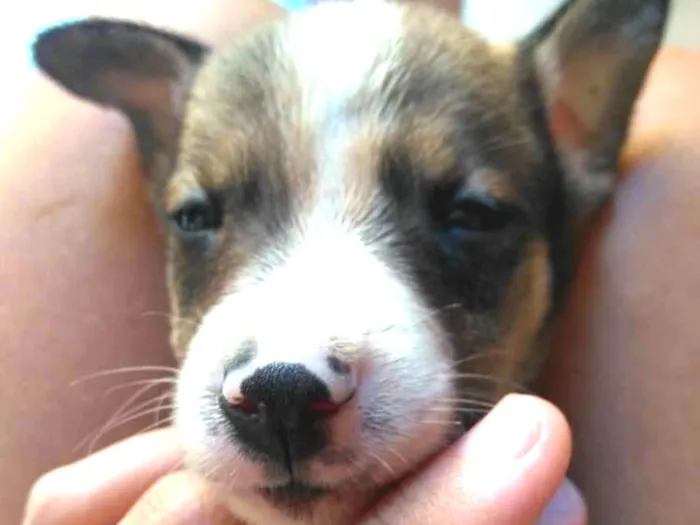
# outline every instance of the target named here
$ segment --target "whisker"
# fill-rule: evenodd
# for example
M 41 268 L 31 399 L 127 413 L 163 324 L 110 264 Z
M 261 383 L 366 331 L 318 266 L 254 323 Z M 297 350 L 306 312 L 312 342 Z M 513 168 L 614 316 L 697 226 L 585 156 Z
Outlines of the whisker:
M 158 404 L 158 410 L 155 416 L 155 423 L 156 425 L 159 421 L 161 410 L 167 409 L 166 404 L 165 406 L 166 401 L 171 400 L 170 410 L 176 405 L 172 397 L 174 394 L 173 388 L 160 396 L 160 400 Z
M 510 384 L 515 382 L 507 380 L 494 376 L 485 374 L 475 373 L 454 373 L 450 376 L 454 378 L 467 379 L 474 379 L 490 381 L 492 382 Z
M 496 405 L 489 401 L 476 400 L 472 401 L 466 401 L 463 403 L 455 403 L 449 404 L 447 403 L 443 405 L 439 404 L 434 405 L 426 410 L 433 410 L 437 409 L 444 410 L 450 410 L 458 408 L 465 408 L 474 407 L 485 408 L 490 410 Z
M 73 452 L 77 453 L 80 449 L 89 444 L 88 453 L 93 451 L 95 446 L 99 441 L 103 437 L 112 430 L 121 425 L 120 420 L 113 416 L 104 424 L 86 435 L 74 448 Z M 122 415 L 122 419 L 137 413 L 150 407 L 158 399 L 152 399 L 135 407 Z M 167 407 L 163 407 L 163 409 L 167 409 Z
M 419 317 L 413 322 L 407 325 L 402 325 L 402 328 L 411 328 L 427 320 L 437 316 L 449 310 L 462 307 L 460 303 L 452 303 L 439 308 L 429 310 Z M 391 324 L 377 330 L 375 331 L 379 332 L 385 332 L 396 328 L 397 324 Z
M 139 411 L 147 408 L 151 408 L 161 410 L 169 408 L 163 404 L 165 395 L 160 395 L 143 402 L 120 414 L 122 416 L 127 417 Z M 168 407 L 173 408 L 172 404 Z
M 85 376 L 70 383 L 71 388 L 87 381 L 113 375 L 129 373 L 152 372 L 166 372 L 173 375 L 173 376 L 179 373 L 179 369 L 174 367 L 160 366 L 134 366 L 111 369 L 99 371 Z
M 451 376 L 456 379 L 470 379 L 476 381 L 474 382 L 481 381 L 489 382 L 493 385 L 506 387 L 510 390 L 523 393 L 527 392 L 531 392 L 531 389 L 515 380 L 509 380 L 492 376 L 466 373 L 464 374 L 456 374 Z
M 115 386 L 110 388 L 104 392 L 104 396 L 108 396 L 113 393 L 131 387 L 149 384 L 155 385 L 166 384 L 171 384 L 173 385 L 177 383 L 177 378 L 158 378 L 156 379 L 148 379 L 135 381 Z
M 161 420 L 156 421 L 153 423 L 147 426 L 138 432 L 137 434 L 142 434 L 161 427 L 161 425 L 166 425 L 171 424 L 173 420 L 172 417 L 168 417 L 168 418 Z
M 435 425 L 439 426 L 448 425 L 453 425 L 458 426 L 462 424 L 462 423 L 458 421 L 440 420 L 421 420 L 418 422 L 422 425 Z
M 385 468 L 393 478 L 396 474 L 395 471 L 389 464 L 376 454 L 370 451 L 367 451 L 368 455 L 374 459 L 379 464 Z
M 114 421 L 123 416 L 125 412 L 132 413 L 134 409 L 130 408 L 140 397 L 144 395 L 150 390 L 159 385 L 161 383 L 149 383 L 140 388 L 121 405 L 112 415 L 103 426 L 99 428 L 93 433 L 88 434 L 76 447 L 76 451 L 83 447 L 86 441 L 91 440 L 90 454 L 95 445 L 104 435 L 107 432 L 114 428 L 112 425 Z M 97 434 L 95 439 L 91 439 L 95 433 Z M 149 402 L 153 402 L 153 400 L 149 400 Z
M 467 396 L 453 397 L 441 397 L 434 400 L 432 404 L 433 405 L 436 403 L 460 403 L 473 401 L 489 402 L 493 402 L 493 398 L 485 393 L 482 394 L 471 393 Z
M 153 413 L 159 408 L 156 407 L 139 412 L 127 417 L 126 416 L 114 422 L 102 430 L 91 442 L 88 452 L 91 454 L 99 440 L 105 436 L 109 432 L 128 423 L 139 419 Z
M 402 463 L 409 467 L 411 467 L 411 465 L 409 461 L 393 447 L 388 447 L 387 450 L 389 452 L 396 456 Z
M 483 351 L 475 353 L 458 360 L 451 363 L 451 367 L 456 367 L 463 364 L 468 363 L 474 360 L 495 357 L 499 355 L 507 356 L 510 353 L 506 350 L 488 349 Z
M 163 317 L 171 321 L 176 321 L 186 323 L 188 323 L 192 326 L 197 326 L 198 322 L 194 319 L 184 318 L 186 317 L 179 316 L 170 312 L 164 311 L 148 311 L 141 314 L 144 317 L 154 316 L 157 317 Z
M 470 411 L 475 412 L 480 411 L 484 413 L 488 412 L 493 409 L 493 405 L 471 405 L 473 406 L 443 407 L 432 407 L 425 412 L 430 413 L 445 413 L 456 412 L 465 413 Z
M 127 410 L 128 410 L 132 403 L 135 403 L 137 399 L 144 395 L 149 391 L 160 385 L 162 383 L 147 383 L 147 384 L 138 389 L 127 401 L 123 403 L 119 409 L 113 414 L 112 419 L 116 418 L 123 414 Z

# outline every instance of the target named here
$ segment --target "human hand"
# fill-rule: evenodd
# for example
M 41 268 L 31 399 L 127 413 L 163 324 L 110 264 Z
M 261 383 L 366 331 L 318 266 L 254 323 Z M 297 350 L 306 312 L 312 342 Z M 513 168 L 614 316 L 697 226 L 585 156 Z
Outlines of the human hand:
M 362 521 L 362 525 L 380 525 L 400 523 L 404 525 L 449 524 L 492 525 L 586 525 L 585 506 L 575 490 L 564 478 L 571 451 L 570 431 L 562 415 L 551 404 L 529 396 L 513 395 L 506 398 L 470 432 L 384 500 Z M 181 451 L 174 431 L 168 429 L 149 433 L 126 440 L 78 462 L 47 474 L 33 487 L 22 525 L 239 525 L 204 482 L 184 471 L 174 471 L 181 461 Z

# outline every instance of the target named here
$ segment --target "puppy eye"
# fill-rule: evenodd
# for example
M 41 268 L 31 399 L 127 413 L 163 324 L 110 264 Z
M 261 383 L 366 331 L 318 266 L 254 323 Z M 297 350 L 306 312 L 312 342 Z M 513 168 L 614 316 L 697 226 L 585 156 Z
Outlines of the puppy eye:
M 222 224 L 222 216 L 221 209 L 213 199 L 193 201 L 186 203 L 171 214 L 172 220 L 178 229 L 184 233 L 193 234 L 202 233 L 216 230 L 220 228 Z
M 492 203 L 484 201 L 471 197 L 461 198 L 454 202 L 446 217 L 446 226 L 448 230 L 455 232 L 467 232 L 483 233 L 499 231 L 507 227 L 511 219 L 511 213 L 505 208 L 496 203 Z

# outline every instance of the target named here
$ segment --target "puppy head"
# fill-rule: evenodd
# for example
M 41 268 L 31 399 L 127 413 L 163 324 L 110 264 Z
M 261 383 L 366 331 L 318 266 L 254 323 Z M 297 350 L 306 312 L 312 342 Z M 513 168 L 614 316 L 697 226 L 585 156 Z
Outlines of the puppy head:
M 168 230 L 168 279 L 174 313 L 172 345 L 182 362 L 175 419 L 184 436 L 192 467 L 231 489 L 259 491 L 272 501 L 314 499 L 360 484 L 383 486 L 443 446 L 472 415 L 526 378 L 539 356 L 536 345 L 567 286 L 577 238 L 610 193 L 632 109 L 663 33 L 669 2 L 659 0 L 571 0 L 511 52 L 500 52 L 446 15 L 425 7 L 366 2 L 327 4 L 270 23 L 215 50 L 149 27 L 108 20 L 90 20 L 48 30 L 34 47 L 39 66 L 73 94 L 121 110 L 132 123 L 147 171 L 154 204 Z

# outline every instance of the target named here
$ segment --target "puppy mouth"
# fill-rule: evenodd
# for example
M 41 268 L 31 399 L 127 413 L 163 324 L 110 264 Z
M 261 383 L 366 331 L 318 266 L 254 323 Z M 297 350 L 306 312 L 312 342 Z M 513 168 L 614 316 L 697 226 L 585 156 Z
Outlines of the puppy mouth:
M 261 498 L 269 505 L 282 510 L 287 514 L 294 516 L 298 518 L 311 515 L 318 504 L 321 500 L 338 495 L 335 489 L 325 487 L 301 481 L 293 480 L 284 484 L 256 489 L 257 495 Z
M 267 478 L 267 482 L 257 486 L 255 490 L 266 496 L 282 499 L 286 497 L 296 500 L 313 500 L 337 491 L 346 486 L 356 481 L 358 477 L 363 475 L 362 468 L 358 469 L 358 463 L 356 459 L 356 452 L 349 448 L 339 448 L 331 447 L 322 451 L 313 457 L 302 461 L 294 461 L 284 464 L 280 464 L 263 460 L 252 459 L 262 470 Z
M 274 501 L 280 504 L 293 504 L 312 503 L 332 493 L 332 488 L 325 487 L 302 481 L 292 479 L 292 480 L 282 485 L 258 488 L 258 493 L 266 499 Z

